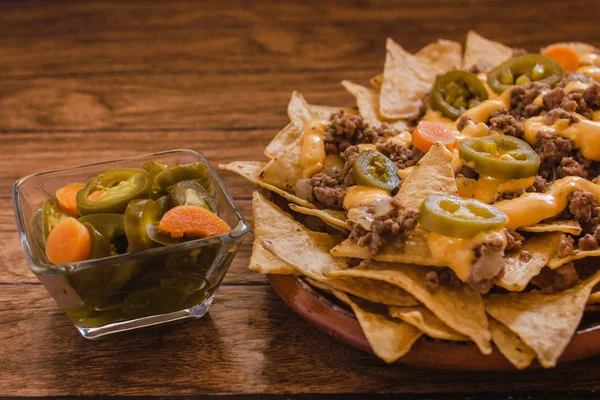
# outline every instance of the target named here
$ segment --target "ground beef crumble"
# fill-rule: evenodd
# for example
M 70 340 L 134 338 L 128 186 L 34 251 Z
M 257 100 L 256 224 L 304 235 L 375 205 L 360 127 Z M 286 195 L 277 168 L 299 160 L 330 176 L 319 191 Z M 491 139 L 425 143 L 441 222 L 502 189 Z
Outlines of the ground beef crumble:
M 454 272 L 454 271 L 447 267 L 439 269 L 434 269 L 427 272 L 425 276 L 425 281 L 426 289 L 431 293 L 435 293 L 442 286 L 452 288 L 456 288 L 460 286 L 461 282 Z
M 513 136 L 522 139 L 524 135 L 524 127 L 522 118 L 516 117 L 510 113 L 507 109 L 502 109 L 492 113 L 489 121 L 490 131 L 504 133 L 502 134 Z
M 544 92 L 550 90 L 549 86 L 545 84 L 537 82 L 531 82 L 526 84 L 515 86 L 511 91 L 511 98 L 510 102 L 511 108 L 510 113 L 517 118 L 529 118 L 540 114 L 545 108 L 533 103 L 536 97 L 537 97 Z
M 573 262 L 570 262 L 554 270 L 548 268 L 544 268 L 541 273 L 532 279 L 532 283 L 533 283 L 540 288 L 542 293 L 547 294 L 551 294 L 559 291 L 563 291 L 572 287 L 580 281 L 579 276 Z
M 505 249 L 505 253 L 511 253 L 520 251 L 523 243 L 525 239 L 522 235 L 517 232 L 512 230 L 504 229 L 505 234 L 507 239 L 507 244 Z
M 390 203 L 392 207 L 391 211 L 384 215 L 375 218 L 371 225 L 371 230 L 367 230 L 360 224 L 355 224 L 350 232 L 349 239 L 357 243 L 362 247 L 368 247 L 370 258 L 374 257 L 384 244 L 393 244 L 400 247 L 403 239 L 408 231 L 413 230 L 417 224 L 418 211 L 404 208 L 400 201 L 394 198 Z M 368 213 L 375 214 L 375 209 L 371 205 L 367 210 Z
M 422 151 L 415 147 L 408 149 L 401 144 L 393 141 L 387 141 L 385 142 L 377 143 L 376 148 L 377 150 L 394 162 L 398 169 L 403 169 L 417 164 L 418 162 L 424 155 Z
M 326 154 L 332 154 L 339 155 L 351 146 L 364 143 L 374 144 L 383 141 L 386 137 L 393 136 L 400 132 L 393 128 L 385 122 L 378 127 L 371 127 L 360 115 L 345 117 L 343 111 L 332 115 L 330 124 L 324 134 Z

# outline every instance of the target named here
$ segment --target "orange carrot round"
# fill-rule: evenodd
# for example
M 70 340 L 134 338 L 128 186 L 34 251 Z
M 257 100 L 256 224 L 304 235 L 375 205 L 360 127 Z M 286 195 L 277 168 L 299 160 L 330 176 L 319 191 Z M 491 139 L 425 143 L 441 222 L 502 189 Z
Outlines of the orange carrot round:
M 443 124 L 438 122 L 426 121 L 421 121 L 414 130 L 412 136 L 412 142 L 413 146 L 426 153 L 434 143 L 439 142 L 443 143 L 449 150 L 453 150 L 456 147 L 457 141 L 455 133 Z
M 102 190 L 97 190 L 91 193 L 88 197 L 88 199 L 96 201 L 99 200 L 100 196 L 105 193 L 106 190 L 104 189 L 100 189 Z
M 86 185 L 82 183 L 72 183 L 64 187 L 60 188 L 56 191 L 56 197 L 58 201 L 60 208 L 73 214 L 77 216 L 79 215 L 76 203 L 76 198 L 77 192 L 83 188 Z
M 189 205 L 181 205 L 173 208 L 165 213 L 159 222 L 158 229 L 161 232 L 168 233 L 172 238 L 181 237 L 185 235 L 199 237 L 207 237 L 219 235 L 231 231 L 229 225 L 223 220 L 205 208 Z
M 551 46 L 544 50 L 543 55 L 550 58 L 555 59 L 565 72 L 570 72 L 574 71 L 578 68 L 579 64 L 579 55 L 572 47 L 564 46 Z
M 69 217 L 58 222 L 47 238 L 46 247 L 46 256 L 51 263 L 56 265 L 81 261 L 88 259 L 90 255 L 92 246 L 90 233 L 85 226 L 74 218 Z

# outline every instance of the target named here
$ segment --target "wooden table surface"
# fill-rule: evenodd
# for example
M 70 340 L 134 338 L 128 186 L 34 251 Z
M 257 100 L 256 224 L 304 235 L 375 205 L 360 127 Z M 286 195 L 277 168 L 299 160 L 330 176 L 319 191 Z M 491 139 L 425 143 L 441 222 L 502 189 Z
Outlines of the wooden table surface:
M 186 1 L 135 1 L 0 1 L 0 395 L 25 396 L 104 395 L 251 395 L 270 394 L 287 399 L 294 394 L 324 394 L 405 393 L 410 398 L 499 398 L 529 396 L 533 398 L 592 397 L 600 387 L 600 359 L 596 358 L 546 371 L 500 373 L 416 370 L 399 365 L 389 365 L 323 335 L 306 324 L 278 299 L 264 277 L 247 269 L 252 237 L 247 238 L 230 270 L 208 315 L 199 321 L 95 341 L 83 340 L 28 268 L 17 235 L 11 199 L 11 184 L 29 173 L 176 148 L 200 149 L 214 164 L 236 160 L 261 160 L 264 146 L 287 123 L 286 104 L 293 89 L 299 90 L 312 104 L 353 105 L 353 100 L 338 83 L 344 78 L 366 84 L 369 77 L 382 69 L 388 35 L 413 52 L 439 37 L 463 41 L 468 28 L 513 46 L 536 50 L 543 44 L 568 39 L 598 44 L 598 2 L 586 0 L 532 2 L 495 0 L 319 1 L 310 2 L 246 1 L 184 2 Z M 229 172 L 221 176 L 246 216 L 250 217 L 251 185 Z

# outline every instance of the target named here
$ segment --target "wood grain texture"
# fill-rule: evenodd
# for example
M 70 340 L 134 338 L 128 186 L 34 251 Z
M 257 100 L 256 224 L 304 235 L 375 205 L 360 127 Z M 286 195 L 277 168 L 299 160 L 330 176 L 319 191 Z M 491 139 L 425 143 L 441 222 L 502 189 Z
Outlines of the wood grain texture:
M 187 324 L 127 334 L 97 341 L 88 341 L 78 336 L 70 323 L 41 287 L 2 287 L 3 295 L 0 299 L 0 357 L 3 361 L 1 391 L 19 396 L 37 395 L 54 396 L 67 393 L 73 395 L 104 395 L 118 393 L 124 395 L 187 395 L 195 393 L 229 394 L 240 393 L 419 393 L 454 392 L 459 388 L 471 392 L 493 392 L 548 391 L 552 388 L 587 389 L 600 389 L 600 373 L 594 361 L 586 361 L 548 371 L 501 373 L 477 373 L 419 371 L 399 365 L 387 365 L 369 355 L 348 347 L 313 329 L 285 307 L 269 287 L 222 287 L 207 317 Z
M 284 306 L 268 285 L 264 276 L 247 271 L 252 235 L 241 247 L 207 318 L 187 324 L 128 334 L 93 342 L 82 339 L 28 269 L 18 240 L 10 196 L 12 182 L 31 173 L 174 148 L 200 149 L 214 164 L 236 160 L 262 160 L 264 147 L 287 122 L 286 105 L 293 90 L 300 90 L 311 103 L 344 106 L 355 104 L 338 82 L 345 78 L 363 84 L 383 67 L 386 37 L 392 37 L 412 52 L 441 37 L 462 42 L 468 29 L 509 45 L 533 50 L 558 40 L 578 40 L 600 45 L 597 33 L 597 5 L 587 0 L 533 2 L 494 0 L 383 0 L 259 1 L 231 0 L 195 2 L 181 0 L 161 1 L 0 1 L 0 234 L 0 396 L 255 394 L 327 394 L 403 393 L 412 397 L 443 398 L 474 396 L 480 398 L 541 393 L 546 398 L 571 397 L 574 392 L 588 396 L 600 388 L 598 358 L 548 371 L 501 373 L 473 373 L 421 371 L 397 365 L 389 366 L 315 331 Z M 250 195 L 255 188 L 232 173 L 220 174 L 245 215 L 250 218 Z

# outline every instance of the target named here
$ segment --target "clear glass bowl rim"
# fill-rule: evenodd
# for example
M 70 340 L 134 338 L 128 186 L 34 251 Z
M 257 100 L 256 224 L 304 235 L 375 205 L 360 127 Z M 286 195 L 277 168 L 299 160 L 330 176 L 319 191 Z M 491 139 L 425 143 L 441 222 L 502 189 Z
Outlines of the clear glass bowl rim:
M 231 196 L 216 171 L 205 156 L 199 151 L 191 149 L 173 149 L 163 151 L 81 165 L 62 169 L 41 172 L 28 175 L 17 180 L 12 187 L 13 202 L 19 235 L 27 261 L 33 272 L 39 275 L 51 275 L 82 270 L 110 263 L 123 262 L 150 255 L 161 255 L 194 249 L 219 243 L 230 245 L 241 240 L 248 232 L 248 223 Z M 237 225 L 229 232 L 218 236 L 198 239 L 172 245 L 158 247 L 136 252 L 67 264 L 57 265 L 42 263 L 36 263 L 31 253 L 31 249 L 25 228 L 25 220 L 20 207 L 20 186 L 30 178 L 66 172 L 83 168 L 100 166 L 120 162 L 133 161 L 150 157 L 163 156 L 178 153 L 191 153 L 199 157 L 202 162 L 206 163 L 213 177 L 213 182 L 216 182 L 223 192 L 238 221 Z

